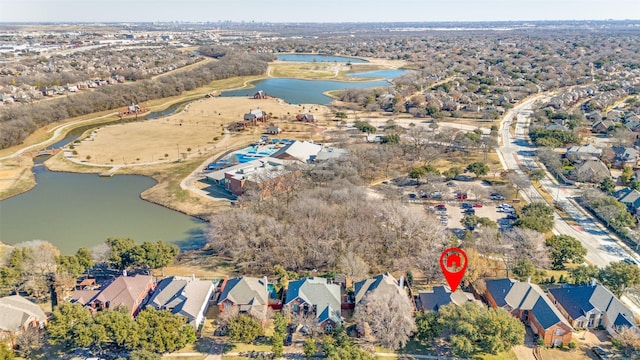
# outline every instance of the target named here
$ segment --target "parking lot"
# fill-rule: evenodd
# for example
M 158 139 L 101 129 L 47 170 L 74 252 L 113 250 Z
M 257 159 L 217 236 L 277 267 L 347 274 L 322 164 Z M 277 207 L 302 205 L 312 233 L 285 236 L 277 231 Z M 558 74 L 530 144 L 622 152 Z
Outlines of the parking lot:
M 407 184 L 398 179 L 384 185 L 398 188 L 404 202 L 418 211 L 425 211 L 429 216 L 433 216 L 450 230 L 464 230 L 461 221 L 465 213 L 472 213 L 479 217 L 485 217 L 497 223 L 502 230 L 508 230 L 515 219 L 515 215 L 510 212 L 512 202 L 495 193 L 491 185 L 479 180 L 471 181 L 450 181 L 431 184 Z M 500 204 L 505 206 L 499 209 Z M 479 194 L 474 194 L 475 190 Z

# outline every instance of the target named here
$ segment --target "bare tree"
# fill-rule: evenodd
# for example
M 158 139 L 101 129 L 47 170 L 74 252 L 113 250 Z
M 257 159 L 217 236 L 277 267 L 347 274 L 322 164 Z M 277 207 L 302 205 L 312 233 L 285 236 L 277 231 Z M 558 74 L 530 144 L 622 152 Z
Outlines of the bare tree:
M 369 265 L 360 257 L 352 252 L 348 252 L 340 257 L 338 263 L 338 267 L 348 276 L 354 281 L 358 281 L 367 277 L 369 272 Z
M 640 334 L 637 329 L 631 327 L 621 326 L 615 329 L 617 334 L 616 339 L 620 342 L 620 346 L 623 348 L 625 356 L 628 357 L 632 355 L 632 353 L 637 352 L 640 348 Z
M 16 346 L 20 355 L 25 358 L 31 358 L 35 350 L 41 349 L 44 344 L 43 341 L 43 335 L 39 329 L 30 326 L 24 331 L 16 338 Z
M 105 243 L 102 243 L 91 248 L 90 250 L 91 254 L 91 258 L 93 259 L 96 264 L 104 263 L 108 262 L 109 259 L 111 255 L 111 249 L 109 245 Z
M 28 249 L 27 255 L 23 261 L 22 267 L 23 271 L 23 277 L 25 281 L 24 285 L 24 289 L 28 291 L 36 297 L 42 297 L 47 291 L 49 287 L 49 277 L 56 273 L 57 265 L 56 257 L 60 255 L 59 250 L 48 242 L 40 240 L 33 240 L 16 245 L 16 247 L 22 247 Z
M 533 262 L 537 267 L 544 268 L 548 268 L 550 265 L 550 260 L 545 242 L 544 235 L 534 230 L 517 227 L 504 233 L 503 238 L 508 247 L 507 254 L 514 259 L 527 258 Z
M 415 323 L 413 315 L 414 308 L 409 298 L 404 292 L 389 291 L 383 293 L 377 292 L 373 292 L 365 296 L 364 300 L 356 309 L 354 315 L 354 320 L 358 323 L 367 323 L 371 330 L 373 337 L 386 348 L 397 349 L 404 346 L 407 342 L 415 329 Z

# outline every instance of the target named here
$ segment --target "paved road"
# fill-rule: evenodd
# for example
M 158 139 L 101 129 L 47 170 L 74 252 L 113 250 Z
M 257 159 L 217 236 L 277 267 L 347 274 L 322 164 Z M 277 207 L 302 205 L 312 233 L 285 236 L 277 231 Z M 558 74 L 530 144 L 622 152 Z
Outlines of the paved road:
M 628 256 L 629 249 L 591 217 L 587 215 L 570 200 L 576 195 L 576 190 L 572 187 L 565 187 L 547 177 L 541 180 L 542 187 L 550 194 L 564 210 L 578 225 L 572 226 L 563 219 L 556 213 L 554 213 L 555 220 L 554 233 L 570 235 L 580 240 L 587 249 L 586 261 L 602 268 L 611 262 L 619 261 Z M 535 147 L 530 144 L 526 137 L 526 130 L 534 102 L 543 99 L 545 95 L 537 95 L 510 110 L 505 116 L 501 125 L 502 145 L 499 149 L 499 155 L 505 169 L 512 169 L 519 174 L 524 174 L 523 168 L 538 169 L 535 159 Z M 546 201 L 534 186 L 527 186 L 523 191 L 523 196 L 530 201 Z M 516 124 L 515 136 L 511 135 L 509 128 L 515 118 Z

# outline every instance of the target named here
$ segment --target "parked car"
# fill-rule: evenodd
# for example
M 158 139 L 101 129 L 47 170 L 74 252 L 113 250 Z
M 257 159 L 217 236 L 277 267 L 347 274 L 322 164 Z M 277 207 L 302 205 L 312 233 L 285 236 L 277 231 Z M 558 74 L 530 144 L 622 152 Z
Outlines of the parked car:
M 468 214 L 475 214 L 475 209 L 471 208 L 467 209 L 466 208 L 463 212 L 463 213 Z
M 481 203 L 475 203 L 471 206 L 474 208 L 482 208 L 483 206 L 483 204 Z
M 284 341 L 284 345 L 287 346 L 291 346 L 292 344 L 292 339 L 293 335 L 290 333 L 285 337 Z
M 517 216 L 515 214 L 511 213 L 510 213 L 505 217 L 508 219 L 513 220 L 517 219 Z
M 591 351 L 595 354 L 597 358 L 604 360 L 609 359 L 609 358 L 605 350 L 598 346 L 593 346 L 591 349 Z
M 466 193 L 458 193 L 456 196 L 457 199 L 462 200 L 467 199 L 468 197 Z
M 505 200 L 505 197 L 499 194 L 495 193 L 494 193 L 490 195 L 490 199 L 495 200 Z
M 629 257 L 625 257 L 622 261 L 630 265 L 637 265 L 638 263 L 633 259 Z
M 410 193 L 409 196 L 411 199 L 414 199 L 418 196 L 414 193 Z
M 448 181 L 446 185 L 450 187 L 453 187 L 457 185 L 453 182 L 451 180 L 449 183 Z
M 435 209 L 438 210 L 442 210 L 446 211 L 446 207 L 445 204 L 439 204 L 435 206 Z
M 472 208 L 472 204 L 464 202 L 464 203 L 461 204 L 461 207 L 464 209 L 468 209 Z
M 442 193 L 438 191 L 434 192 L 431 195 L 432 198 L 441 199 L 442 197 Z

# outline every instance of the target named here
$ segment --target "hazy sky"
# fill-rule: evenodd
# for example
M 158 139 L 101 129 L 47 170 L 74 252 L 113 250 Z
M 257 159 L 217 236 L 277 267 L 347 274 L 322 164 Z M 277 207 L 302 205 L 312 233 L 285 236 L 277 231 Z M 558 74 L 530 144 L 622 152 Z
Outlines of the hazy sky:
M 222 20 L 272 22 L 377 22 L 400 21 L 473 21 L 496 20 L 537 20 L 592 19 L 596 20 L 611 19 L 640 19 L 640 0 L 444 0 L 238 0 L 0 0 L 0 22 L 75 21 L 80 22 L 121 21 L 125 22 L 146 21 L 217 21 Z

